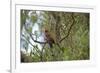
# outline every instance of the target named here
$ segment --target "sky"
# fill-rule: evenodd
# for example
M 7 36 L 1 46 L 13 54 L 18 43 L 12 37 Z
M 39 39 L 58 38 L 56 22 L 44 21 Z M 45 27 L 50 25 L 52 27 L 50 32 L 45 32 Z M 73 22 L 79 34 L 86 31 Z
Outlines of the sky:
M 39 26 L 39 24 L 37 24 L 42 22 L 38 19 L 34 24 L 34 26 L 32 26 L 32 33 L 35 34 L 35 33 L 39 35 L 40 36 L 36 39 L 39 41 L 44 42 L 44 33 L 40 31 Z M 33 24 L 31 20 L 30 19 L 31 15 L 32 17 L 32 11 L 30 11 L 28 15 L 29 17 L 29 19 L 26 19 L 26 25 L 28 22 L 28 25 L 32 25 Z M 34 45 L 37 45 L 40 50 L 41 50 L 43 45 L 35 42 L 31 39 L 30 38 L 30 42 Z M 32 47 L 29 43 L 28 48 L 28 53 L 30 53 L 32 49 Z M 40 11 L 36 11 L 36 12 L 38 16 L 39 18 L 40 16 Z M 21 47 L 21 51 L 24 51 L 25 53 L 25 51 L 24 47 Z M 37 37 L 35 36 L 32 37 L 36 40 L 35 38 Z

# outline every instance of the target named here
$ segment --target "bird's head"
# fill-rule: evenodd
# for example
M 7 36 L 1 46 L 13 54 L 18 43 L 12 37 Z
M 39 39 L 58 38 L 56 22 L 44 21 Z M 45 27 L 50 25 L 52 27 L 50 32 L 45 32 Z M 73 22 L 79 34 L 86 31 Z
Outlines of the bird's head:
M 46 28 L 45 31 L 45 32 L 49 32 Z

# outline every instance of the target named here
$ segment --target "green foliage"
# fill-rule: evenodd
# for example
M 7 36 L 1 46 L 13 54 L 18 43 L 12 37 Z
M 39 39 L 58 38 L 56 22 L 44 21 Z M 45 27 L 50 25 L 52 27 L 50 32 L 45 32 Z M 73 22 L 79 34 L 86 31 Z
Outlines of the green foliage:
M 28 14 L 29 10 L 21 10 L 20 12 L 21 16 L 20 14 L 21 21 L 20 25 L 21 23 L 21 31 L 23 27 L 23 26 L 25 23 L 26 22 L 26 18 L 28 18 Z
M 31 20 L 34 24 L 37 20 L 37 17 L 35 16 L 31 16 Z
M 43 61 L 41 62 L 50 61 L 64 61 L 81 60 L 88 60 L 90 58 L 90 54 L 89 39 L 89 13 L 85 13 L 69 12 L 64 12 L 48 11 L 40 11 L 40 15 L 35 11 L 34 10 L 30 18 L 33 24 L 32 27 L 31 27 L 28 29 L 28 33 L 32 33 L 32 28 L 33 26 L 34 28 L 34 23 L 40 23 L 37 25 L 39 25 L 41 32 L 40 30 L 41 34 L 43 32 L 42 29 L 46 29 L 45 28 L 49 30 L 52 36 L 53 38 L 54 36 L 55 43 L 52 48 L 50 48 L 48 47 L 48 43 L 46 43 L 46 45 L 40 50 L 38 46 L 34 45 L 33 49 L 28 57 L 30 59 L 31 57 L 31 62 L 39 62 Z M 27 10 L 23 13 L 25 14 L 21 13 L 21 27 L 22 27 L 26 19 L 30 17 L 27 16 L 30 11 L 27 11 Z M 37 30 L 34 34 L 36 35 L 34 36 L 38 36 L 37 38 L 39 37 L 37 33 Z M 37 42 L 33 40 L 33 42 L 34 42 L 38 43 Z M 27 59 L 27 55 L 26 57 L 23 57 Z M 25 60 L 25 62 L 29 62 L 27 61 Z M 29 38 L 31 38 L 30 36 Z M 30 63 L 30 60 L 29 61 Z

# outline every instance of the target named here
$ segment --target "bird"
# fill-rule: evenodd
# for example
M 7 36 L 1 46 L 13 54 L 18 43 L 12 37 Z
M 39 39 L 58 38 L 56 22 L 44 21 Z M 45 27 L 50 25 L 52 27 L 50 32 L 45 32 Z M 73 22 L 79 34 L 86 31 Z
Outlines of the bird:
M 50 48 L 53 48 L 53 45 L 55 42 L 49 31 L 48 31 L 46 28 L 44 32 L 45 34 L 45 39 L 48 44 Z

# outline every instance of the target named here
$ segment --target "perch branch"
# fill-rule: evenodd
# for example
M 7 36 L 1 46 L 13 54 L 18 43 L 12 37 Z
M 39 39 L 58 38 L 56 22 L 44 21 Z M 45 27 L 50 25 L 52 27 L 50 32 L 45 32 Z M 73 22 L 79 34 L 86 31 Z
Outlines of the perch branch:
M 33 33 L 29 33 L 27 28 L 26 27 L 25 25 L 25 29 L 33 41 L 37 43 L 44 44 L 48 42 L 43 42 L 35 40 L 32 35 L 35 35 Z
M 25 41 L 29 43 L 29 44 L 35 48 L 36 48 L 37 48 L 37 49 L 34 49 L 37 51 L 35 52 L 39 52 L 36 50 L 38 49 L 37 47 L 35 46 L 28 40 L 27 39 L 25 36 L 25 35 L 22 34 L 22 35 L 25 39 Z
M 42 44 L 46 44 L 48 42 L 41 42 L 34 39 L 30 33 L 31 40 L 32 39 L 34 42 Z

